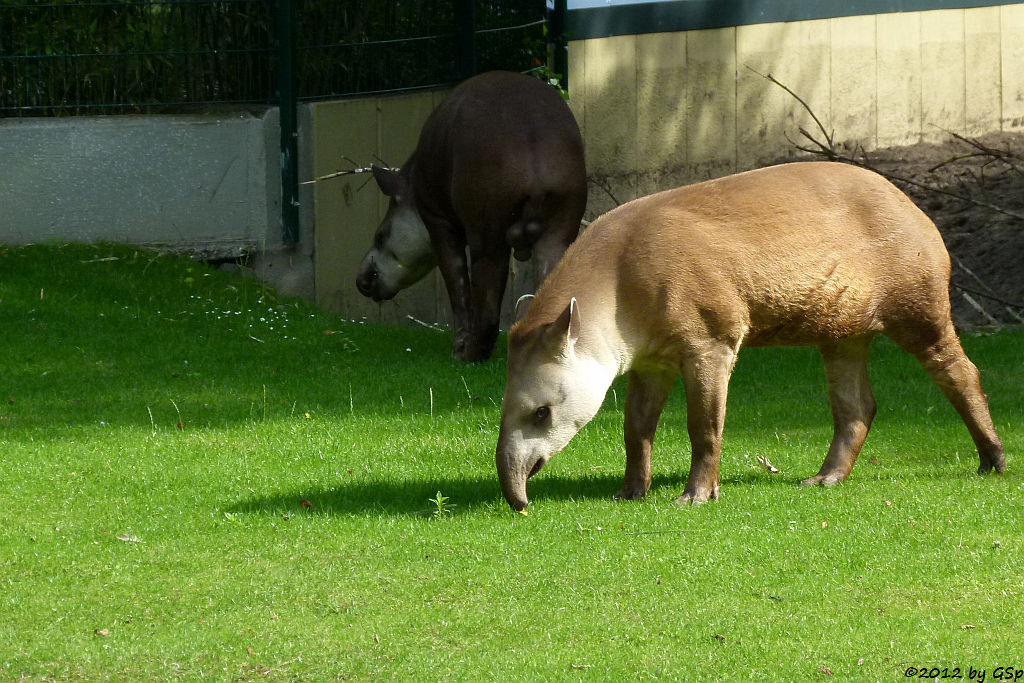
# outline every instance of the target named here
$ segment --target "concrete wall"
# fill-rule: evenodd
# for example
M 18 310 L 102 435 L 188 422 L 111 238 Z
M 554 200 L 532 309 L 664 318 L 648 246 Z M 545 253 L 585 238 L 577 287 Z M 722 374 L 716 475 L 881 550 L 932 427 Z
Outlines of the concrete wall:
M 63 241 L 122 241 L 187 249 L 210 255 L 232 255 L 262 247 L 278 238 L 279 193 L 276 109 L 262 114 L 233 114 L 217 116 L 133 116 L 0 119 L 0 243 Z
M 801 141 L 800 127 L 818 135 L 814 121 L 794 98 L 753 71 L 772 75 L 803 98 L 830 132 L 849 150 L 858 145 L 868 149 L 946 139 L 946 130 L 968 135 L 1024 129 L 1024 4 L 860 16 L 669 33 L 608 37 L 570 42 L 570 102 L 586 141 L 588 174 L 606 179 L 619 201 L 688 182 L 756 167 L 795 154 L 790 140 Z M 591 189 L 591 215 L 612 205 L 606 195 Z

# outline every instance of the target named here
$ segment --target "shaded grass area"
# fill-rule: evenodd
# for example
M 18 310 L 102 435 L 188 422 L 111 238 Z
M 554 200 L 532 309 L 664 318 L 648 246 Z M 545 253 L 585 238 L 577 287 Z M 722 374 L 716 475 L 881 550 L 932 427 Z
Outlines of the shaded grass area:
M 914 361 L 883 339 L 874 345 L 871 372 L 880 412 L 850 481 L 833 489 L 802 489 L 795 483 L 818 470 L 832 432 L 820 359 L 808 349 L 744 350 L 731 385 L 720 501 L 692 509 L 671 504 L 684 485 L 689 456 L 682 391 L 674 392 L 657 438 L 652 492 L 643 503 L 615 503 L 623 468 L 621 426 L 624 383 L 617 382 L 597 418 L 530 484 L 530 516 L 511 514 L 499 493 L 493 460 L 504 375 L 503 348 L 487 363 L 467 367 L 448 360 L 449 337 L 441 332 L 356 325 L 275 295 L 258 284 L 175 257 L 103 245 L 0 248 L 0 678 L 487 678 L 711 678 L 901 677 L 906 666 L 1023 666 L 1021 577 L 1024 573 L 1024 484 L 1016 461 L 1023 442 L 1024 333 L 964 337 L 964 346 L 981 371 L 1010 467 L 1004 476 L 976 477 L 977 455 L 962 423 Z M 756 466 L 758 454 L 782 470 L 774 475 Z M 439 491 L 448 498 L 443 510 L 432 500 Z

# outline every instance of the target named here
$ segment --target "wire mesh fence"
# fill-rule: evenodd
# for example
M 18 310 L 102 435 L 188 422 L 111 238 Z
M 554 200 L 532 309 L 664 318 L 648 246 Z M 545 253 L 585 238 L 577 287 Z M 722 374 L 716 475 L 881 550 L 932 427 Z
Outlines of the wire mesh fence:
M 460 76 L 458 48 L 468 6 L 471 17 L 469 40 L 477 70 L 497 68 L 527 70 L 546 54 L 544 0 L 123 0 L 0 0 L 0 116 L 166 111 L 199 105 L 276 103 L 281 87 L 277 79 L 282 32 L 288 32 L 295 47 L 294 91 L 302 100 L 430 86 L 457 81 Z M 294 25 L 280 25 L 277 2 L 294 2 Z

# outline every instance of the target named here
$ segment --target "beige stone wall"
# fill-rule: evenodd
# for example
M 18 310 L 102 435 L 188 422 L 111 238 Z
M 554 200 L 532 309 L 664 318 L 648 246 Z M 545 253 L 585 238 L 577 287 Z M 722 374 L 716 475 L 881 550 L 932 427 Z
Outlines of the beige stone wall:
M 570 42 L 570 102 L 584 135 L 589 175 L 603 179 L 619 201 L 688 182 L 760 166 L 796 153 L 790 141 L 801 141 L 800 127 L 818 135 L 812 119 L 794 98 L 756 73 L 771 74 L 802 97 L 822 122 L 848 150 L 860 145 L 867 149 L 945 139 L 947 130 L 966 135 L 1024 129 L 1024 4 L 992 7 L 886 14 L 682 32 L 612 37 Z M 612 204 L 605 193 L 591 188 L 590 214 L 600 213 Z

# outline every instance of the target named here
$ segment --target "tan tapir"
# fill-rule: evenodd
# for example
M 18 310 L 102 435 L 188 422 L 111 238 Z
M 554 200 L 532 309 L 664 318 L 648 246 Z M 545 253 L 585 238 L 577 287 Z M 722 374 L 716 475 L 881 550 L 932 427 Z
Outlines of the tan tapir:
M 509 334 L 507 373 L 496 459 L 503 495 L 515 510 L 527 507 L 526 482 L 596 414 L 614 377 L 628 373 L 624 431 L 626 454 L 625 480 L 617 498 L 643 498 L 650 485 L 652 444 L 658 421 L 676 376 L 683 375 L 692 458 L 687 484 L 677 503 L 701 503 L 719 496 L 719 464 L 728 382 L 741 346 L 817 345 L 824 359 L 835 434 L 820 471 L 804 484 L 834 484 L 848 477 L 869 429 L 876 407 L 867 375 L 869 340 L 882 332 L 918 359 L 966 423 L 980 455 L 979 473 L 1005 470 L 1003 449 L 992 422 L 976 368 L 964 354 L 951 321 L 948 291 L 950 260 L 935 225 L 899 190 L 876 173 L 848 165 L 818 162 L 774 166 L 655 194 L 627 203 L 596 220 L 570 248 Z

